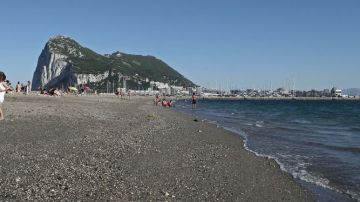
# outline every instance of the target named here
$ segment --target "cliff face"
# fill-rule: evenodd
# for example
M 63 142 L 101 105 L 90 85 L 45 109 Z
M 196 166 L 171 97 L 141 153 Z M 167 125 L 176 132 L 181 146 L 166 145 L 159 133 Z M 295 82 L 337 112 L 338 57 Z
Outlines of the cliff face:
M 121 87 L 121 79 L 126 77 L 127 80 L 137 88 L 141 87 L 145 88 L 149 83 L 150 80 L 168 83 L 172 85 L 193 86 L 194 84 L 176 71 L 160 60 L 152 56 L 148 56 L 132 55 L 124 53 L 116 52 L 112 54 L 100 55 L 89 49 L 82 46 L 75 41 L 67 37 L 59 36 L 50 39 L 46 44 L 39 57 L 37 66 L 33 76 L 32 89 L 38 89 L 42 87 L 48 89 L 54 87 L 64 88 L 71 86 L 82 84 L 87 84 L 96 89 L 103 89 L 109 82 L 116 83 L 116 86 Z
M 67 60 L 67 56 L 62 54 L 58 53 L 51 49 L 49 43 L 47 43 L 42 51 L 41 55 L 39 57 L 37 66 L 33 76 L 32 85 L 32 89 L 39 89 L 41 86 L 46 88 L 51 85 L 55 84 L 62 80 L 71 78 L 71 64 Z

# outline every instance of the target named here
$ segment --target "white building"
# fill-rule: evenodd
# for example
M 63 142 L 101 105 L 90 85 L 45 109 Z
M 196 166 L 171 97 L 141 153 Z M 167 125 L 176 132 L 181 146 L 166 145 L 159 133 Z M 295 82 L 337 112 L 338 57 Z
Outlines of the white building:
M 336 89 L 335 92 L 335 96 L 337 97 L 341 97 L 342 95 L 342 90 L 338 89 Z
M 183 89 L 183 87 L 181 86 L 171 86 L 170 89 L 171 92 L 169 93 L 172 95 L 177 95 L 181 94 L 181 92 Z
M 196 87 L 196 93 L 197 95 L 201 95 L 203 91 L 201 87 Z
M 188 91 L 189 95 L 192 95 L 194 93 L 194 89 L 192 87 L 188 87 Z

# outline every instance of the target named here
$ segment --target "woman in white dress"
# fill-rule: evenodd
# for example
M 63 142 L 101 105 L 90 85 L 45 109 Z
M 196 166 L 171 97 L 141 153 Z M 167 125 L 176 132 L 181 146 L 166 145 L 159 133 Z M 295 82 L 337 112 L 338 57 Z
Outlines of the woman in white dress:
M 6 79 L 6 75 L 2 72 L 0 70 L 0 121 L 3 120 L 4 120 L 4 114 L 1 107 L 2 107 L 2 103 L 4 102 L 5 93 L 10 90 L 10 87 L 6 84 L 5 79 Z

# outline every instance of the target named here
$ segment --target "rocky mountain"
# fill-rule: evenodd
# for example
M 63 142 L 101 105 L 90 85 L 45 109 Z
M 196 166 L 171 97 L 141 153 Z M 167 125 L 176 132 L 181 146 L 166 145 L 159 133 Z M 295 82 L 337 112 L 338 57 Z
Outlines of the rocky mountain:
M 122 87 L 125 79 L 129 89 L 147 89 L 150 85 L 150 81 L 157 81 L 174 85 L 188 87 L 195 86 L 193 82 L 186 78 L 161 60 L 151 56 L 133 55 L 120 52 L 115 52 L 111 54 L 102 55 L 82 46 L 74 40 L 68 37 L 60 36 L 49 39 L 39 57 L 36 69 L 33 76 L 32 85 L 32 89 L 59 87 L 65 88 L 71 86 L 83 84 L 87 84 L 91 87 L 98 90 L 104 90 L 109 83 L 116 87 Z

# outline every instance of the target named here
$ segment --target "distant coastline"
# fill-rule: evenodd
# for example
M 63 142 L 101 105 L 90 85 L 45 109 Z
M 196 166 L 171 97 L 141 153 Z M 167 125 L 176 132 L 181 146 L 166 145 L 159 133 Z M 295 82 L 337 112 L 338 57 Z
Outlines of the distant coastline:
M 340 101 L 360 101 L 360 97 L 351 98 L 341 97 L 218 97 L 212 96 L 208 97 L 200 96 L 197 98 L 200 100 L 298 100 L 305 101 L 326 100 L 331 101 L 329 100 Z M 182 100 L 191 99 L 191 96 L 183 96 L 179 97 L 175 97 L 179 100 Z
M 215 100 L 298 100 L 305 101 L 324 100 L 353 100 L 360 101 L 360 97 L 353 98 L 335 97 L 201 97 L 198 99 Z

